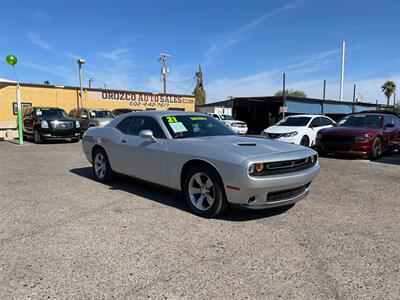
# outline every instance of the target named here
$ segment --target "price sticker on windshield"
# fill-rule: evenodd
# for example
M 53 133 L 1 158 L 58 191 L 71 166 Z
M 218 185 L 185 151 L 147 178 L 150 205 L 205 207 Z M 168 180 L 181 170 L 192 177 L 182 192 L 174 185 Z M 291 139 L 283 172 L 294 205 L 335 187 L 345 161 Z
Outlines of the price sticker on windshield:
M 170 123 L 174 123 L 178 122 L 177 118 L 173 116 L 167 116 L 167 122 Z

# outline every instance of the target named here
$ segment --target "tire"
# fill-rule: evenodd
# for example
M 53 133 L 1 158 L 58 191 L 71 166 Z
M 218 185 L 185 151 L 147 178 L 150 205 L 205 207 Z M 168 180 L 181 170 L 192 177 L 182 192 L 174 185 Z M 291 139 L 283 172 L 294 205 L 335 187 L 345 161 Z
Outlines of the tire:
M 38 131 L 39 130 L 34 129 L 34 141 L 36 144 L 40 144 L 43 143 L 43 139 Z
M 75 143 L 79 142 L 80 138 L 75 138 L 71 139 L 71 142 Z
M 300 142 L 300 145 L 307 147 L 309 147 L 309 138 L 307 136 L 303 136 Z
M 111 181 L 113 176 L 113 172 L 110 165 L 107 155 L 103 149 L 97 149 L 94 154 L 93 157 L 93 162 L 92 167 L 94 175 L 97 181 L 105 183 Z
M 189 208 L 197 215 L 207 218 L 211 218 L 223 213 L 228 206 L 222 181 L 218 173 L 211 167 L 204 165 L 200 165 L 193 168 L 186 174 L 183 188 L 183 192 L 185 200 Z
M 381 156 L 382 150 L 382 142 L 380 138 L 375 138 L 373 142 L 372 148 L 370 153 L 368 156 L 369 159 L 373 160 L 377 159 Z

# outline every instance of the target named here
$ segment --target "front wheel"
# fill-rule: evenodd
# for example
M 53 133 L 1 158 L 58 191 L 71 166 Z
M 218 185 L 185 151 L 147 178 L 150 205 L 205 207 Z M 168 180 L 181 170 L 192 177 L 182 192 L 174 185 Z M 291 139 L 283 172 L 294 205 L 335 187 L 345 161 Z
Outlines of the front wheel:
M 382 150 L 382 143 L 380 138 L 375 138 L 373 142 L 372 148 L 368 158 L 372 160 L 377 159 L 381 156 Z
M 43 140 L 38 130 L 36 128 L 34 131 L 34 141 L 36 144 L 40 144 L 44 141 Z
M 197 166 L 190 170 L 186 176 L 183 191 L 187 204 L 194 213 L 203 217 L 210 218 L 223 213 L 227 207 L 227 202 L 222 181 L 220 178 L 218 173 L 210 167 L 206 166 Z
M 112 179 L 113 173 L 107 156 L 104 150 L 103 149 L 99 149 L 97 150 L 96 150 L 93 156 L 93 172 L 97 180 L 97 181 L 104 182 L 108 182 Z
M 303 136 L 300 142 L 300 145 L 307 147 L 309 147 L 309 138 L 307 136 Z

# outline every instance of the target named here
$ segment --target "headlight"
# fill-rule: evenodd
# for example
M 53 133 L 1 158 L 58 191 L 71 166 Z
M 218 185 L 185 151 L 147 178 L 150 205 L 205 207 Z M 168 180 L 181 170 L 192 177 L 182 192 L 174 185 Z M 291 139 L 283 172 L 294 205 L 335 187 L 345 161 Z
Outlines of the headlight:
M 75 126 L 76 128 L 80 128 L 80 122 L 76 120 L 75 122 Z
M 281 136 L 283 137 L 292 137 L 297 135 L 299 133 L 297 131 L 293 131 L 293 132 L 286 133 Z
M 41 128 L 49 128 L 48 123 L 46 120 L 42 120 L 40 124 L 41 124 Z
M 372 137 L 367 135 L 363 136 L 355 136 L 355 139 L 353 140 L 358 141 L 367 141 L 372 139 Z
M 249 171 L 248 169 L 249 174 L 258 173 L 259 173 L 263 172 L 265 168 L 264 163 L 255 163 L 257 164 L 253 164 L 249 166 Z

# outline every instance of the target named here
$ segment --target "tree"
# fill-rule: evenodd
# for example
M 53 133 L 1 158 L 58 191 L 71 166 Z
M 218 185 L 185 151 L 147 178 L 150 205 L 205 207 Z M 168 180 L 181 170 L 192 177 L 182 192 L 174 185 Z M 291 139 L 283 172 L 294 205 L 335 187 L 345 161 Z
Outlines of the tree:
M 392 81 L 386 81 L 381 87 L 382 91 L 387 98 L 387 106 L 391 105 L 390 104 L 390 97 L 395 93 L 396 89 L 396 84 Z
M 290 96 L 306 98 L 307 96 L 304 91 L 296 90 L 290 89 L 292 90 L 285 90 L 285 96 Z M 278 90 L 274 95 L 275 96 L 283 96 L 282 90 Z
M 199 69 L 197 73 L 196 71 L 197 83 L 193 93 L 195 97 L 195 105 L 202 105 L 206 103 L 206 92 L 204 88 L 203 81 L 203 74 L 201 70 L 201 66 L 199 64 Z

